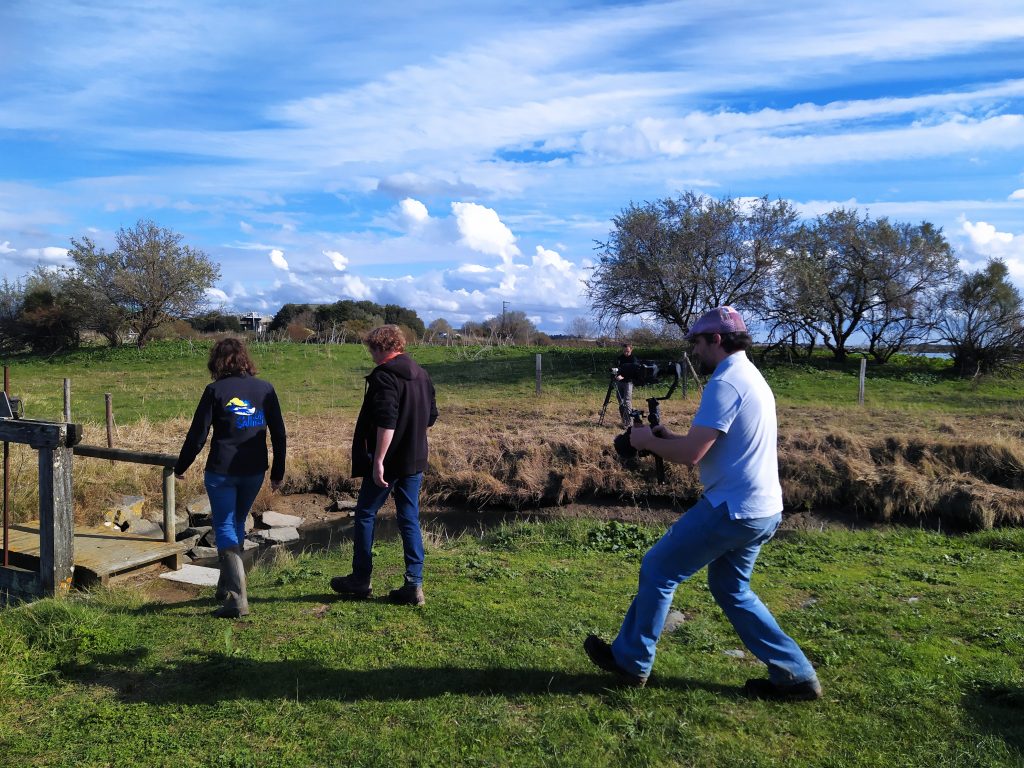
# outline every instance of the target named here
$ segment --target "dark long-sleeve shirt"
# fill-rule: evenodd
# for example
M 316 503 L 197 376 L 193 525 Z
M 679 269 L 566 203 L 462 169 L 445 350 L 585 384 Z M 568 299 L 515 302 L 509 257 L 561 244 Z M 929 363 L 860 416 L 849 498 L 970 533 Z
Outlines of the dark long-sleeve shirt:
M 426 469 L 428 456 L 427 429 L 434 424 L 438 416 L 433 384 L 426 371 L 405 354 L 401 354 L 375 368 L 366 378 L 367 384 L 363 403 L 357 419 L 352 445 L 352 477 L 365 477 L 371 473 L 378 428 L 395 430 L 392 441 L 384 458 L 384 478 L 408 476 Z
M 271 482 L 280 482 L 284 475 L 286 452 L 286 433 L 278 397 L 272 385 L 264 380 L 246 375 L 233 375 L 212 382 L 205 389 L 182 447 L 174 470 L 176 474 L 183 474 L 193 462 L 203 446 L 212 425 L 213 434 L 205 470 L 216 473 L 230 475 L 251 475 L 266 471 L 268 467 L 266 434 L 269 429 L 273 450 L 273 463 L 270 474 Z

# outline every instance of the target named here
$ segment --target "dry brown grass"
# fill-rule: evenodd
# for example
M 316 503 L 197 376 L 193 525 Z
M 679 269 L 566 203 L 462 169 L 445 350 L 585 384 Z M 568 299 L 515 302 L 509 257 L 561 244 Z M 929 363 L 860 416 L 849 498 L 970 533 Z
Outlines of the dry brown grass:
M 1014 418 L 965 419 L 819 408 L 780 410 L 780 471 L 788 510 L 852 510 L 867 519 L 885 521 L 937 519 L 952 526 L 973 529 L 1024 522 L 1024 452 L 1019 425 Z M 596 426 L 593 413 L 580 414 L 571 403 L 548 403 L 531 412 L 515 412 L 510 408 L 449 406 L 431 433 L 431 458 L 424 484 L 425 503 L 522 509 L 598 499 L 685 504 L 701 492 L 696 470 L 669 465 L 667 484 L 658 485 L 650 457 L 626 468 L 614 455 L 610 444 L 616 428 Z M 349 446 L 354 414 L 321 416 L 289 422 L 289 458 L 285 492 L 347 493 L 358 486 L 349 476 Z M 75 514 L 80 521 L 96 521 L 104 507 L 122 495 L 143 494 L 159 509 L 160 472 L 157 468 L 91 459 L 75 459 Z M 176 454 L 188 424 L 181 419 L 155 424 L 144 422 L 118 429 L 117 446 Z M 12 484 L 17 519 L 36 516 L 35 458 L 29 450 L 13 445 Z M 202 495 L 202 455 L 177 489 L 179 505 Z M 667 402 L 665 423 L 684 424 L 691 418 L 694 402 Z M 87 424 L 87 442 L 97 443 L 103 427 Z M 256 508 L 267 508 L 271 501 L 266 486 Z

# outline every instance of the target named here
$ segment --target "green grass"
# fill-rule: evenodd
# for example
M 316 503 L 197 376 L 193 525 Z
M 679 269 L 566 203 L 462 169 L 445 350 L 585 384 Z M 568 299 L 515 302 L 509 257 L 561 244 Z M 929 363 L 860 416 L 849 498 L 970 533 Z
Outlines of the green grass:
M 427 555 L 427 606 L 420 610 L 372 602 L 335 601 L 326 586 L 331 575 L 347 571 L 351 548 L 294 559 L 250 574 L 251 618 L 241 623 L 208 618 L 212 592 L 179 604 L 148 603 L 133 590 L 103 591 L 62 601 L 50 600 L 0 612 L 0 754 L 9 766 L 200 765 L 293 766 L 452 765 L 681 766 L 1020 766 L 1024 747 L 1024 609 L 1020 608 L 1024 531 L 1001 531 L 957 537 L 911 530 L 787 534 L 766 547 L 755 572 L 754 587 L 816 664 L 827 694 L 823 701 L 795 706 L 749 701 L 738 693 L 745 678 L 764 674 L 759 662 L 726 654 L 741 646 L 699 577 L 679 588 L 674 604 L 691 618 L 663 640 L 648 689 L 621 690 L 586 661 L 580 645 L 587 632 L 614 633 L 634 591 L 641 550 L 658 530 L 581 521 L 504 526 L 482 537 L 436 538 Z M 378 544 L 377 591 L 399 581 L 400 546 Z
M 25 397 L 27 417 L 56 420 L 62 412 L 62 378 L 72 380 L 73 419 L 101 424 L 104 419 L 104 393 L 111 392 L 118 424 L 190 416 L 208 377 L 205 366 L 209 346 L 207 342 L 153 342 L 144 349 L 88 348 L 44 360 L 29 357 L 5 361 L 11 366 L 12 392 Z M 607 389 L 609 370 L 617 349 L 423 346 L 411 348 L 411 354 L 429 370 L 438 388 L 439 405 L 464 405 L 481 408 L 516 406 L 531 407 L 535 402 L 535 355 L 543 354 L 543 401 L 577 403 L 590 415 L 599 409 Z M 363 377 L 373 367 L 367 352 L 360 345 L 311 345 L 274 343 L 253 345 L 252 350 L 262 375 L 275 384 L 287 416 L 315 416 L 337 408 L 356 409 L 362 400 Z M 1020 410 L 1020 380 L 1013 377 L 989 377 L 976 384 L 956 378 L 948 361 L 899 356 L 885 366 L 869 364 L 866 391 L 867 405 L 889 409 L 958 414 L 1001 414 Z M 768 363 L 763 369 L 780 405 L 820 405 L 856 409 L 859 359 L 837 363 L 822 355 L 809 361 Z M 660 360 L 679 359 L 680 349 L 640 350 L 641 355 Z M 666 385 L 638 391 L 642 397 L 665 394 Z

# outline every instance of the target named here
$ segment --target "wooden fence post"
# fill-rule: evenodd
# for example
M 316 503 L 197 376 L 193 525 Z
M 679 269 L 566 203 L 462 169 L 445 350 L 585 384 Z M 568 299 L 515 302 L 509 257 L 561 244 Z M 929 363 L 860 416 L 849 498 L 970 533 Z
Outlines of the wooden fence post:
M 542 355 L 537 352 L 535 361 L 536 389 L 536 394 L 541 395 L 542 363 Z
M 163 514 L 164 522 L 165 542 L 169 544 L 175 543 L 176 539 L 176 532 L 175 527 L 176 523 L 175 510 L 176 499 L 175 496 L 175 484 L 174 471 L 172 467 L 163 467 Z
M 39 530 L 40 584 L 43 595 L 64 595 L 70 590 L 73 574 L 72 449 L 66 445 L 66 439 L 62 439 L 57 447 L 45 446 L 38 448 L 39 460 Z M 66 427 L 60 431 L 66 437 Z
M 865 399 L 865 384 L 867 357 L 862 357 L 860 361 L 859 381 L 858 390 L 858 403 L 863 406 Z
M 63 378 L 63 417 L 65 423 L 71 423 L 71 380 L 68 378 Z

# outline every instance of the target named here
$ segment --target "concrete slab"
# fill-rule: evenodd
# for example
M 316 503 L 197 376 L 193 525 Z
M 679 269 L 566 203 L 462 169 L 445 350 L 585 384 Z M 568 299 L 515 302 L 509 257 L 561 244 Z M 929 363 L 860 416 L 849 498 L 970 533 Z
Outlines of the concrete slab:
M 161 574 L 160 578 L 172 581 L 181 582 L 201 586 L 216 586 L 219 576 L 219 569 L 199 566 L 188 564 L 184 564 L 179 570 Z

